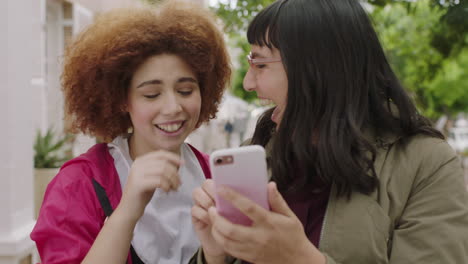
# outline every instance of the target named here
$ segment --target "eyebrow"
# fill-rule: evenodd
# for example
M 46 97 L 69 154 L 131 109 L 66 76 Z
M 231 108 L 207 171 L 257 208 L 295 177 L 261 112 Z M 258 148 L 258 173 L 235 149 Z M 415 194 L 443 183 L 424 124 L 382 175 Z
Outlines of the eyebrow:
M 163 84 L 163 81 L 162 81 L 158 79 L 155 79 L 151 80 L 145 81 L 139 84 L 136 88 L 138 88 L 142 87 L 146 85 L 151 85 L 155 84 L 158 85 Z M 195 79 L 191 77 L 182 77 L 177 80 L 176 83 L 181 83 L 188 82 L 198 84 L 198 81 Z

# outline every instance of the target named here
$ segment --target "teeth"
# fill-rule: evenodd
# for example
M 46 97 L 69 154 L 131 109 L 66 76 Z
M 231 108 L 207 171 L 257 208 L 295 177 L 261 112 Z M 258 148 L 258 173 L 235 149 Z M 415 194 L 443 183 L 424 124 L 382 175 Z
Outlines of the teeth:
M 183 123 L 178 123 L 180 124 L 176 124 L 160 125 L 156 125 L 158 128 L 164 131 L 169 132 L 171 133 L 176 131 L 179 130 Z
M 272 100 L 266 99 L 260 99 L 260 101 L 259 102 L 261 106 L 267 106 L 274 105 L 274 102 Z

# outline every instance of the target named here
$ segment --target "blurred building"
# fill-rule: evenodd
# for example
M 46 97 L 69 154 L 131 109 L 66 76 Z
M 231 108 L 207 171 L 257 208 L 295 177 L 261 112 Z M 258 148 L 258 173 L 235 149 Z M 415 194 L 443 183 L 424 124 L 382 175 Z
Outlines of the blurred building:
M 0 264 L 20 264 L 36 263 L 37 259 L 34 243 L 30 240 L 29 235 L 35 223 L 33 216 L 33 139 L 37 129 L 45 131 L 51 126 L 57 131 L 63 131 L 64 125 L 63 99 L 60 89 L 61 57 L 65 47 L 74 34 L 93 21 L 94 17 L 101 12 L 117 7 L 142 5 L 143 0 L 2 0 L 0 4 L 0 28 L 2 33 L 0 37 L 0 100 L 1 122 L 0 136 L 2 140 L 0 154 Z M 80 136 L 83 149 L 88 147 L 95 140 Z M 206 0 L 193 0 L 203 5 L 208 5 Z
M 245 139 L 250 138 L 253 134 L 253 126 L 251 126 L 251 122 L 255 123 L 257 118 L 258 117 L 253 115 L 253 110 L 258 109 L 253 105 L 249 104 L 241 99 L 228 92 L 226 92 L 223 96 L 222 100 L 219 106 L 217 114 L 215 119 L 210 120 L 210 122 L 199 127 L 199 128 L 189 135 L 187 142 L 193 145 L 198 149 L 206 153 L 210 153 L 217 149 L 233 147 L 239 146 Z

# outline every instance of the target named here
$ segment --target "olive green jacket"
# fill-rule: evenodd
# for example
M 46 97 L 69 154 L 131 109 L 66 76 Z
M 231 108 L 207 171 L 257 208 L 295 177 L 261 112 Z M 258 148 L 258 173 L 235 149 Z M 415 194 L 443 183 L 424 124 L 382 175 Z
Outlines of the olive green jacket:
M 327 264 L 403 264 L 407 263 L 418 264 L 468 264 L 468 195 L 459 158 L 445 141 L 424 136 L 415 136 L 405 142 L 395 137 L 387 136 L 376 140 L 379 146 L 374 166 L 380 182 L 379 189 L 369 196 L 358 193 L 353 193 L 350 200 L 336 197 L 336 188 L 332 188 L 323 224 L 319 249 L 327 257 Z M 204 263 L 201 249 L 193 259 L 193 263 Z M 232 262 L 240 263 L 239 259 Z

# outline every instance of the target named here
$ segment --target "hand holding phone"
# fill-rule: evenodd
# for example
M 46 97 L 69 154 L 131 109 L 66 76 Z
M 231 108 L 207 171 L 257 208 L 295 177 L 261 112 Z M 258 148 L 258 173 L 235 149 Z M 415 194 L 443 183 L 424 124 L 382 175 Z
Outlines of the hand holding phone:
M 212 171 L 212 176 L 216 189 L 222 186 L 228 187 L 243 195 L 247 198 L 255 202 L 265 209 L 269 210 L 267 191 L 268 178 L 265 152 L 263 147 L 256 145 L 242 147 L 225 149 L 214 151 L 210 156 L 210 163 Z M 246 216 L 231 204 L 220 197 L 215 193 L 215 198 L 216 206 L 218 213 L 228 219 L 233 223 L 245 225 L 251 225 L 252 221 Z

